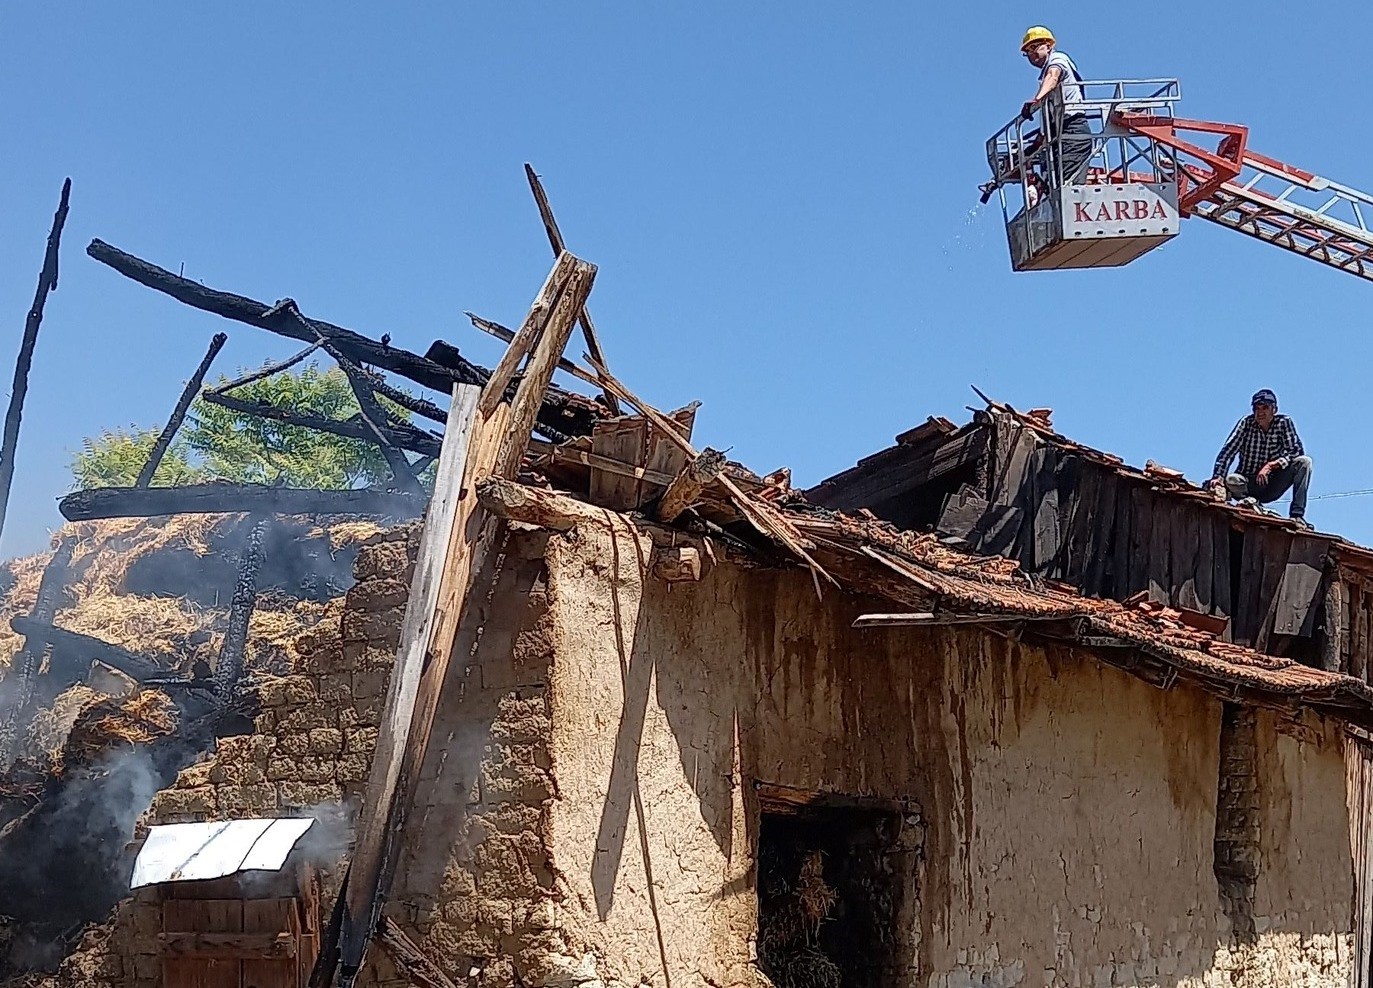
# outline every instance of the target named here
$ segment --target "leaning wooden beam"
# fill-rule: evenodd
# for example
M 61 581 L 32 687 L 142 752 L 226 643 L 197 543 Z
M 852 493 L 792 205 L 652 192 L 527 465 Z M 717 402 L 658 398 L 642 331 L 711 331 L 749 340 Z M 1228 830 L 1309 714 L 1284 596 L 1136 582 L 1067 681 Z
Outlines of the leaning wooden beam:
M 58 509 L 69 522 L 120 517 L 148 517 L 186 513 L 265 512 L 280 514 L 346 514 L 405 519 L 418 516 L 424 508 L 424 499 L 400 493 L 371 490 L 326 490 L 271 487 L 253 484 L 210 483 L 171 488 L 101 488 L 75 492 L 59 500 Z
M 479 316 L 471 312 L 464 312 L 474 327 L 509 344 L 515 340 L 515 332 L 498 323 Z M 558 368 L 587 383 L 600 387 L 600 383 L 597 377 L 564 357 L 558 360 Z
M 457 988 L 456 984 L 388 917 L 383 916 L 378 925 L 377 938 L 399 970 L 414 984 L 424 988 Z
M 175 434 L 184 420 L 192 402 L 202 385 L 211 364 L 227 340 L 227 334 L 217 333 L 213 337 L 207 352 L 185 387 L 167 423 L 155 442 L 149 457 L 137 479 L 136 486 L 141 487 L 149 486 Z
M 525 172 L 555 258 L 567 249 L 540 179 L 530 163 L 525 163 Z M 588 309 L 584 306 L 579 315 L 579 320 L 588 350 L 602 366 L 607 363 Z M 603 388 L 602 393 L 608 408 L 614 416 L 620 414 L 619 402 L 609 391 Z
M 669 524 L 695 503 L 706 488 L 721 477 L 727 460 L 723 452 L 709 448 L 689 462 L 671 482 L 661 499 L 655 514 L 657 520 Z
M 68 212 L 71 181 L 68 177 L 64 182 L 59 201 L 47 241 L 44 259 L 33 303 L 28 313 L 16 363 L 9 403 L 3 427 L 3 439 L 0 443 L 0 532 L 3 531 L 13 476 L 18 439 L 32 358 L 48 294 L 58 286 L 60 239 Z
M 70 669 L 68 677 L 71 682 L 81 677 L 95 659 L 141 681 L 153 677 L 166 675 L 167 671 L 145 657 L 86 635 L 65 630 L 27 616 L 14 616 L 9 623 L 14 631 L 34 641 L 43 642 L 53 647 L 55 654 L 55 665 Z
M 420 544 L 401 632 L 368 780 L 355 847 L 341 897 L 352 904 L 357 922 L 373 921 L 371 915 L 393 803 L 403 767 L 408 733 L 436 619 L 445 564 L 460 516 L 459 504 L 472 496 L 464 487 L 464 476 L 480 390 L 472 385 L 455 386 L 433 493 L 420 536 Z
M 605 526 L 615 513 L 607 509 L 551 491 L 532 487 L 499 477 L 487 477 L 476 484 L 479 503 L 493 515 L 507 521 L 515 521 L 556 531 L 567 531 L 584 524 Z
M 563 252 L 556 260 L 524 320 L 492 374 L 483 391 L 481 411 L 484 416 L 489 416 L 495 405 L 504 399 L 506 389 L 521 364 L 533 348 L 562 293 L 577 259 L 573 255 Z
M 265 557 L 265 540 L 275 523 L 274 516 L 268 515 L 254 520 L 241 556 L 224 637 L 213 673 L 213 683 L 216 702 L 221 709 L 227 709 L 233 698 L 243 674 L 249 626 L 257 598 L 258 576 Z
M 192 280 L 174 274 L 96 239 L 87 248 L 88 255 L 127 277 L 195 308 L 307 343 L 316 343 L 318 337 L 280 306 L 269 306 L 257 300 L 212 289 Z M 384 344 L 342 327 L 317 320 L 309 320 L 332 342 L 357 359 L 386 369 L 426 387 L 447 393 L 455 382 L 482 383 L 486 375 L 482 369 L 465 361 L 458 370 L 449 369 L 404 349 Z
M 568 267 L 563 291 L 548 316 L 511 403 L 497 400 L 488 414 L 480 411 L 494 393 L 499 400 L 505 390 L 494 374 L 477 402 L 478 412 L 467 447 L 459 495 L 441 575 L 434 618 L 428 639 L 419 651 L 428 658 L 410 698 L 398 697 L 393 708 L 391 687 L 387 689 L 392 731 L 407 733 L 396 778 L 382 777 L 374 764 L 359 831 L 351 863 L 339 947 L 340 985 L 350 988 L 362 966 L 386 890 L 385 834 L 403 827 L 404 801 L 397 802 L 397 789 L 411 798 L 417 789 L 443 684 L 447 678 L 458 626 L 465 619 L 472 584 L 497 545 L 498 522 L 480 507 L 475 496 L 476 481 L 490 475 L 511 479 L 518 473 L 531 432 L 554 370 L 594 281 L 595 266 L 566 254 L 572 261 L 555 265 Z
M 387 416 L 377 401 L 373 388 L 373 383 L 360 369 L 344 358 L 336 348 L 324 342 L 325 349 L 339 361 L 340 368 L 344 371 L 358 403 L 363 423 L 372 434 L 389 469 L 396 487 L 405 492 L 422 497 L 425 493 L 409 461 L 401 450 L 391 442 Z
M 254 401 L 246 401 L 213 391 L 204 391 L 201 396 L 207 403 L 255 416 L 358 440 L 376 443 L 375 435 L 369 427 L 354 421 L 337 420 Z M 428 456 L 438 453 L 441 442 L 439 438 L 413 426 L 392 425 L 386 430 L 391 442 L 400 448 Z
M 818 564 L 806 549 L 804 536 L 771 506 L 749 498 L 728 476 L 722 473 L 718 481 L 729 493 L 731 501 L 749 523 L 760 532 L 771 537 L 805 562 L 810 568 L 817 594 L 821 594 L 821 577 L 837 587 L 839 583 Z M 682 434 L 679 425 L 633 394 L 602 365 L 589 355 L 584 355 L 584 359 L 592 365 L 602 383 L 621 400 L 636 408 L 692 459 L 701 455 Z
M 370 383 L 373 391 L 407 410 L 424 418 L 441 423 L 446 421 L 448 413 L 433 403 L 394 387 L 384 380 L 380 373 L 370 372 L 351 361 L 335 348 L 334 358 L 341 366 L 346 365 L 365 376 Z

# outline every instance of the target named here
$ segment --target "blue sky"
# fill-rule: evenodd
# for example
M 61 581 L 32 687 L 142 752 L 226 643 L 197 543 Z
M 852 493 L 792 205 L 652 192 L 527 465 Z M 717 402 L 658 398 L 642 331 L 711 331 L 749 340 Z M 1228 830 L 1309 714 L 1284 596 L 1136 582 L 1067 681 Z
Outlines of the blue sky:
M 1369 7 L 1325 4 L 1303 12 L 1300 31 L 1273 36 L 1288 7 L 1261 0 L 1243 16 L 1195 5 L 1179 18 L 1083 16 L 1081 3 L 983 4 L 822 4 L 452 3 L 10 4 L 0 14 L 0 112 L 8 150 L 0 165 L 0 366 L 16 351 L 62 177 L 74 180 L 60 289 L 51 298 L 35 361 L 3 553 L 34 551 L 46 542 L 79 440 L 109 426 L 160 425 L 214 331 L 231 334 L 218 371 L 289 354 L 287 342 L 188 309 L 117 276 L 82 253 L 94 236 L 213 286 L 270 301 L 289 294 L 309 313 L 421 351 L 437 336 L 490 363 L 500 346 L 467 327 L 463 309 L 517 323 L 552 261 L 520 168 L 530 160 L 542 174 L 571 249 L 601 266 L 591 305 L 613 370 L 660 408 L 702 399 L 697 436 L 763 472 L 788 464 L 802 486 L 842 469 L 932 413 L 965 420 L 971 385 L 1019 406 L 1051 405 L 1060 431 L 1140 463 L 1150 458 L 1202 477 L 1253 389 L 1274 387 L 1316 459 L 1314 494 L 1373 487 L 1364 426 L 1373 286 L 1195 219 L 1168 246 L 1121 270 L 1012 275 L 997 211 L 975 208 L 985 140 L 1033 90 L 1034 74 L 1016 48 L 1028 22 L 1048 23 L 1088 77 L 1180 76 L 1183 115 L 1250 124 L 1252 147 L 1355 186 L 1373 187 L 1363 93 Z M 1315 501 L 1310 514 L 1318 526 L 1373 544 L 1373 497 Z

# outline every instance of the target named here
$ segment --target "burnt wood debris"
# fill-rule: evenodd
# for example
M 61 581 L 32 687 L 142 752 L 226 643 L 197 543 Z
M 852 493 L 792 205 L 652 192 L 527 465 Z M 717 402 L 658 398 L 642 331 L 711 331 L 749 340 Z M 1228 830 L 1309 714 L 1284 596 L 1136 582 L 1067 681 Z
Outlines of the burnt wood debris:
M 701 580 L 722 554 L 761 565 L 805 569 L 821 596 L 837 588 L 882 606 L 854 612 L 855 625 L 883 635 L 917 627 L 971 626 L 1014 641 L 1066 643 L 1162 688 L 1184 680 L 1231 704 L 1264 706 L 1288 713 L 1310 708 L 1372 730 L 1373 553 L 1330 536 L 1297 531 L 1284 521 L 1217 503 L 1174 471 L 1151 464 L 1141 471 L 1053 432 L 1046 408 L 1022 412 L 987 397 L 966 426 L 935 417 L 897 437 L 894 445 L 804 492 L 792 488 L 788 470 L 760 476 L 693 440 L 697 405 L 662 413 L 613 374 L 587 307 L 597 267 L 568 251 L 537 174 L 525 171 L 554 259 L 517 329 L 469 313 L 473 326 L 507 345 L 494 369 L 482 368 L 439 339 L 422 355 L 306 315 L 290 297 L 270 304 L 200 285 L 96 239 L 86 253 L 122 275 L 200 310 L 303 343 L 301 352 L 207 389 L 203 380 L 225 337 L 219 333 L 188 383 L 134 487 L 76 491 L 58 503 L 69 522 L 215 512 L 248 515 L 217 665 L 187 674 L 169 669 L 165 660 L 54 625 L 77 539 L 64 537 L 43 575 L 36 605 L 10 623 L 26 639 L 14 665 L 21 701 L 0 712 L 0 765 L 11 752 L 32 697 L 84 679 L 96 661 L 169 692 L 186 714 L 181 731 L 209 739 L 243 697 L 250 623 L 288 515 L 422 521 L 407 603 L 350 853 L 309 980 L 315 987 L 352 984 L 379 943 L 414 983 L 450 987 L 442 958 L 429 957 L 382 910 L 397 870 L 400 844 L 444 691 L 461 691 L 467 671 L 458 634 L 477 633 L 499 569 L 504 533 L 512 522 L 561 532 L 628 514 L 648 549 L 644 577 L 681 585 Z M 382 453 L 392 476 L 374 489 L 322 490 L 220 482 L 158 488 L 151 480 L 196 395 L 236 412 L 371 443 Z M 349 379 L 361 413 L 344 422 L 235 397 L 235 390 L 316 355 L 330 357 Z M 56 253 L 67 202 L 65 189 L 33 315 L 35 334 L 46 291 L 56 283 Z M 253 940 L 214 949 L 275 951 L 277 942 Z M 565 352 L 579 325 L 588 351 L 577 361 Z M 198 934 L 168 944 L 203 953 L 210 941 Z M 595 391 L 591 396 L 553 384 L 557 372 Z M 434 464 L 431 492 L 418 479 Z M 438 394 L 411 395 L 406 383 Z

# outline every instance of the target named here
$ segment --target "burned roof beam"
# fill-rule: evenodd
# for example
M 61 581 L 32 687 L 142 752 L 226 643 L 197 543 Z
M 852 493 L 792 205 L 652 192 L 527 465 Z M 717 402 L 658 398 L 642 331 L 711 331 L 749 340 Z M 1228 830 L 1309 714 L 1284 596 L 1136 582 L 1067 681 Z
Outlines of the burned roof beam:
M 354 421 L 336 420 L 307 413 L 298 412 L 265 403 L 246 401 L 215 391 L 204 391 L 201 396 L 206 402 L 246 414 L 344 437 L 375 443 L 377 439 L 371 429 Z M 393 424 L 386 430 L 392 443 L 399 448 L 427 456 L 437 455 L 441 445 L 441 439 L 414 426 Z
M 1058 614 L 1043 615 L 1014 613 L 950 613 L 916 612 L 912 613 L 873 613 L 861 615 L 853 622 L 852 627 L 857 628 L 909 626 L 924 626 L 928 627 L 953 625 L 1061 621 L 1065 619 L 1064 615 Z
M 52 646 L 55 653 L 51 661 L 54 674 L 60 669 L 65 673 L 64 682 L 75 682 L 84 677 L 92 662 L 97 660 L 141 682 L 149 678 L 166 675 L 168 671 L 146 658 L 93 637 L 59 628 L 49 623 L 26 616 L 20 615 L 12 618 L 10 623 L 13 630 L 33 641 L 40 641 Z
M 121 517 L 149 517 L 188 513 L 265 512 L 291 515 L 338 514 L 405 519 L 417 517 L 424 509 L 425 499 L 400 493 L 372 490 L 325 490 L 294 488 L 277 488 L 255 484 L 210 483 L 166 488 L 100 488 L 75 492 L 59 500 L 59 510 L 69 522 Z

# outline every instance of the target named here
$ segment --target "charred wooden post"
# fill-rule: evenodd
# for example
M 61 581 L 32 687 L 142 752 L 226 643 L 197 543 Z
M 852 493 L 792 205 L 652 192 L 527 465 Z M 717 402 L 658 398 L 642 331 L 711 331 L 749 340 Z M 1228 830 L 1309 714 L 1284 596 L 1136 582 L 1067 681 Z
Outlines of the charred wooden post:
M 366 489 L 324 490 L 297 488 L 277 488 L 254 484 L 209 483 L 172 488 L 102 488 L 76 492 L 59 500 L 59 510 L 69 522 L 119 517 L 149 517 L 174 514 L 236 512 L 287 514 L 337 514 L 402 519 L 416 518 L 424 510 L 424 499 L 400 493 Z
M 15 745 L 20 725 L 25 724 L 25 714 L 32 701 L 36 674 L 44 662 L 51 658 L 52 647 L 46 640 L 26 640 L 11 664 L 13 672 L 10 678 L 15 688 L 6 705 L 0 708 L 0 770 L 11 763 L 16 755 Z M 40 580 L 38 595 L 31 619 L 42 624 L 51 625 L 58 607 L 59 597 L 68 580 L 69 568 L 77 540 L 71 535 L 60 541 Z
M 344 437 L 376 443 L 375 433 L 367 426 L 354 421 L 337 420 L 307 413 L 303 413 L 262 402 L 245 401 L 217 391 L 204 391 L 202 397 L 206 402 L 246 414 Z M 441 443 L 439 438 L 411 425 L 395 423 L 386 427 L 385 431 L 391 443 L 399 448 L 429 456 L 436 455 Z
M 303 323 L 282 306 L 265 304 L 257 300 L 216 290 L 172 273 L 97 239 L 88 246 L 86 254 L 128 278 L 200 310 L 310 344 L 316 344 L 321 334 L 357 363 L 383 368 L 420 385 L 447 394 L 455 383 L 485 384 L 490 372 L 466 360 L 452 347 L 445 348 L 446 365 L 333 324 L 312 318 Z M 588 432 L 597 415 L 595 403 L 583 396 L 552 388 L 545 394 L 539 420 L 549 433 Z
M 18 437 L 33 355 L 48 294 L 58 287 L 60 239 L 68 212 L 71 181 L 68 177 L 63 184 L 59 203 L 47 241 L 45 256 L 33 303 L 28 313 L 15 369 L 10 399 L 3 429 L 3 441 L 0 445 L 0 533 L 3 529 L 12 482 Z
M 673 521 L 692 505 L 709 485 L 715 482 L 723 472 L 727 459 L 724 453 L 707 447 L 699 456 L 689 462 L 672 482 L 662 497 L 656 512 L 657 520 L 666 523 Z
M 408 493 L 422 497 L 425 493 L 409 461 L 398 447 L 392 443 L 387 425 L 389 420 L 376 398 L 371 380 L 358 368 L 327 343 L 323 343 L 324 347 L 337 361 L 347 377 L 359 406 L 362 421 L 372 434 L 390 471 L 396 487 Z
M 213 675 L 214 694 L 221 709 L 226 708 L 231 702 L 243 672 L 248 630 L 257 595 L 257 579 L 265 556 L 264 541 L 274 522 L 272 515 L 255 519 L 242 555 L 238 574 L 231 602 L 227 629 Z
M 218 333 L 213 337 L 207 352 L 185 387 L 169 419 L 154 445 L 148 460 L 136 481 L 136 487 L 148 487 L 172 440 L 181 425 L 194 398 L 201 387 L 211 364 L 227 340 L 227 334 Z
M 530 163 L 525 163 L 525 172 L 555 257 L 566 250 L 566 246 L 540 179 Z M 606 366 L 606 360 L 588 310 L 584 305 L 579 314 L 579 320 L 588 350 L 598 363 Z M 602 397 L 611 413 L 615 415 L 620 414 L 619 402 L 610 391 L 602 388 Z

